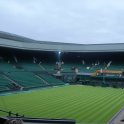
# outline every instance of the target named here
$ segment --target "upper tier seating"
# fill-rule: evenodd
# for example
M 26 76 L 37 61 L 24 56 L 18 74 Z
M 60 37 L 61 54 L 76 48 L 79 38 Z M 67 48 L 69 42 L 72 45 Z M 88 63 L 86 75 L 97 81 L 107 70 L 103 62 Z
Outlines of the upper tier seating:
M 37 64 L 29 62 L 23 62 L 25 63 L 21 63 L 21 66 L 25 69 L 23 70 L 34 71 L 42 71 L 44 69 L 42 68 L 41 68 L 39 64 Z
M 0 62 L 0 71 L 17 71 L 18 69 L 12 64 L 5 62 Z

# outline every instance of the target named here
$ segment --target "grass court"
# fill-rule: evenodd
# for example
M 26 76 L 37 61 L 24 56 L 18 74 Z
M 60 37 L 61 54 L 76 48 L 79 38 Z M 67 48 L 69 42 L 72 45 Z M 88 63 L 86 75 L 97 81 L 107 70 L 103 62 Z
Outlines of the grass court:
M 124 107 L 124 91 L 123 89 L 119 89 L 98 87 L 87 86 L 77 85 L 69 85 L 67 86 L 66 86 L 50 88 L 34 90 L 29 92 L 19 92 L 19 93 L 2 96 L 0 96 L 0 109 L 3 109 L 8 111 L 12 110 L 11 111 L 17 113 L 24 115 L 23 114 L 28 117 L 32 117 L 51 118 L 58 118 L 75 119 L 77 123 L 78 124 L 106 124 L 118 111 Z M 4 114 L 0 112 L 0 115 L 4 115 Z

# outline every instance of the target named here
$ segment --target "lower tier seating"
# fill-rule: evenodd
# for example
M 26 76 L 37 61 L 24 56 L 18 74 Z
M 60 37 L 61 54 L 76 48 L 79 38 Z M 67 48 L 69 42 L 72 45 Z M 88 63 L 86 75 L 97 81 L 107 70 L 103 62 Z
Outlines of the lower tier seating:
M 6 91 L 10 90 L 10 86 L 9 88 L 10 84 L 10 81 L 5 78 L 4 76 L 0 74 L 0 91 Z
M 63 85 L 65 83 L 61 81 L 62 80 L 57 79 L 54 77 L 46 73 L 38 73 L 37 75 L 39 76 L 47 82 L 49 83 L 47 84 L 54 85 Z
M 45 86 L 46 85 L 43 81 L 38 78 L 31 72 L 11 72 L 7 73 L 8 76 L 15 81 L 20 85 L 24 87 L 25 88 L 37 87 L 41 86 Z

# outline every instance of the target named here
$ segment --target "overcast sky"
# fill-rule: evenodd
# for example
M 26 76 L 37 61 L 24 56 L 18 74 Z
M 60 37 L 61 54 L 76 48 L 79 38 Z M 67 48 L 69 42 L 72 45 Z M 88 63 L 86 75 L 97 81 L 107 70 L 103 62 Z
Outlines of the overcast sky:
M 20 35 L 38 40 L 49 41 L 63 42 L 78 43 L 86 44 L 95 43 L 124 43 L 124 0 L 0 0 L 0 30 Z

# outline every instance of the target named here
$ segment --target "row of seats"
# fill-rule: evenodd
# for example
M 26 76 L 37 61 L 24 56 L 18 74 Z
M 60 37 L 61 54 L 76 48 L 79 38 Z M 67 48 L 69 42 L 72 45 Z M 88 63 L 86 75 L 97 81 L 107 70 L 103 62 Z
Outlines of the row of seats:
M 39 76 L 51 85 L 60 85 L 64 84 L 61 80 L 57 79 L 54 77 L 46 73 L 38 73 L 37 75 Z
M 10 81 L 5 78 L 1 73 L 0 76 L 0 91 L 8 91 L 10 88 L 9 89 Z
M 65 84 L 63 82 L 50 75 L 44 73 L 40 73 L 36 74 L 33 72 L 26 72 L 22 71 L 24 72 L 20 71 L 21 72 L 17 71 L 18 72 L 11 71 L 13 72 L 4 72 L 4 73 L 0 75 L 0 91 L 3 91 L 14 90 L 18 87 L 16 86 L 19 86 L 24 89 L 34 88 L 39 87 L 41 87 L 52 86 Z
M 45 86 L 45 85 L 41 80 L 36 77 L 35 76 L 32 72 L 11 72 L 7 73 L 8 76 L 16 82 L 18 83 L 16 84 L 18 84 L 25 88 L 37 87 L 41 86 Z
M 0 61 L 0 71 L 45 71 L 43 70 L 50 71 L 54 71 L 55 63 L 41 63 L 40 65 L 32 62 L 20 62 L 16 64 L 13 64 L 9 62 L 2 61 L 1 63 Z M 91 64 L 84 64 L 84 65 L 80 63 L 66 63 L 62 65 L 62 71 L 65 72 L 72 72 L 72 67 L 74 67 L 78 68 L 80 72 L 95 72 L 97 70 L 102 69 L 100 68 L 105 69 L 105 65 L 103 64 L 97 65 L 95 66 Z M 110 64 L 112 65 L 108 67 L 108 69 L 113 70 L 122 70 L 124 67 L 121 63 L 120 65 Z

